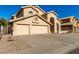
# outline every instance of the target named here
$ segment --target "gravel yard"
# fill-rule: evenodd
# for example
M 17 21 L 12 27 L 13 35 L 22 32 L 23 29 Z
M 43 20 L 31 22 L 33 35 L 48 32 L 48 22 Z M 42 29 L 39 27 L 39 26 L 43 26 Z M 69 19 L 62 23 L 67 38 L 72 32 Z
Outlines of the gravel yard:
M 3 35 L 2 40 L 0 40 L 0 53 L 17 53 L 22 54 L 20 53 L 24 54 L 28 53 L 35 54 L 58 54 L 67 53 L 74 50 L 75 49 L 79 47 L 79 33 L 68 33 L 64 34 L 43 34 L 33 35 L 21 36 L 17 36 L 13 37 L 13 40 L 11 41 L 9 41 L 9 35 Z

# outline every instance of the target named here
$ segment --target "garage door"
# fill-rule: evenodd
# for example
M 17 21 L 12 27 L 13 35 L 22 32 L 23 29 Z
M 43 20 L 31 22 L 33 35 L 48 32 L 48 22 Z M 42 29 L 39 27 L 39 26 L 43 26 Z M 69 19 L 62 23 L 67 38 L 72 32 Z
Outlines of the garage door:
M 29 25 L 16 25 L 16 27 L 14 33 L 16 35 L 28 35 L 29 33 Z
M 38 26 L 32 25 L 31 32 L 29 33 L 34 34 L 43 34 L 48 33 L 48 26 Z

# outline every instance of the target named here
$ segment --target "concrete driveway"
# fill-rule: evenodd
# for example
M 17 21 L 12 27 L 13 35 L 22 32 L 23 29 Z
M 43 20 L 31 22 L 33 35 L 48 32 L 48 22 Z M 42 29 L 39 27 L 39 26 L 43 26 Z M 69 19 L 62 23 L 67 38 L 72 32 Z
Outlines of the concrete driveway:
M 14 38 L 13 41 L 8 41 L 9 39 L 9 35 L 5 35 L 3 36 L 1 41 L 0 42 L 0 53 L 21 53 L 25 54 L 23 53 L 27 54 L 25 53 L 36 54 L 58 54 L 67 53 L 74 50 L 75 49 L 79 47 L 79 33 L 69 33 L 65 34 L 42 34 L 34 35 L 20 36 L 16 36 L 12 38 Z

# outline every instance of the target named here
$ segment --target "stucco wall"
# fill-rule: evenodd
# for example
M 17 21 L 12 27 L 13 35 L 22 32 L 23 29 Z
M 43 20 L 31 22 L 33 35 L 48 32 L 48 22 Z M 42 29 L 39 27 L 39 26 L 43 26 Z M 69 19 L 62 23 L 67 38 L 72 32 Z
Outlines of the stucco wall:
M 55 26 L 54 24 L 55 29 L 54 27 L 55 33 L 57 33 L 57 22 L 59 25 L 59 33 L 61 33 L 61 22 L 55 18 Z
M 31 11 L 33 12 L 32 16 L 33 15 L 37 14 L 37 12 L 31 8 L 25 8 L 24 11 L 24 17 L 27 17 L 32 15 L 28 12 Z
M 57 22 L 59 25 L 59 33 L 61 33 L 61 22 L 58 20 L 56 15 L 52 13 L 50 13 L 47 15 L 47 19 L 49 23 L 50 22 L 50 18 L 53 17 L 54 19 L 54 33 L 57 33 Z
M 34 16 L 35 17 L 31 17 L 27 19 L 21 20 L 14 23 L 21 24 L 29 24 L 42 25 L 49 25 L 44 21 L 39 18 L 40 17 Z M 37 19 L 37 21 L 34 20 Z
M 31 27 L 33 25 L 37 25 L 44 26 L 48 26 L 49 34 L 50 32 L 50 25 L 44 21 L 39 18 L 40 17 L 35 16 L 27 19 L 26 19 L 18 21 L 13 23 L 13 28 L 15 32 L 17 27 L 18 27 L 17 24 L 22 25 L 29 25 Z M 36 22 L 35 19 L 38 19 Z M 44 31 L 43 29 L 42 31 Z M 39 31 L 40 33 L 40 30 Z
M 39 10 L 39 7 L 34 8 L 37 10 L 39 15 L 40 15 L 44 14 L 42 9 L 40 8 Z
M 79 23 L 77 23 L 77 27 L 79 27 Z
M 47 19 L 50 23 L 50 18 L 52 17 L 57 18 L 57 16 L 56 15 L 52 13 L 48 13 L 47 15 Z
M 29 11 L 32 11 L 33 12 L 33 16 L 34 14 L 39 14 L 39 15 L 45 14 L 37 8 L 35 7 L 33 7 L 34 9 L 31 8 L 26 8 L 24 9 L 24 16 L 30 16 Z M 35 9 L 35 10 L 34 10 Z M 35 11 L 36 10 L 36 11 Z

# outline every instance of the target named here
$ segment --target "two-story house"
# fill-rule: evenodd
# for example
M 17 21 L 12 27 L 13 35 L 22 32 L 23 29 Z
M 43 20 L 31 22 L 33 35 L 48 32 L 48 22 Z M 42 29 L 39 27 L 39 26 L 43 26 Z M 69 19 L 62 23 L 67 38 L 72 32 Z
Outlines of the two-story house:
M 78 28 L 77 23 L 77 19 L 73 16 L 69 16 L 71 17 L 62 18 L 61 21 L 61 31 L 70 32 L 77 32 L 78 29 L 77 26 Z
M 37 34 L 41 34 L 54 33 L 61 33 L 61 21 L 57 18 L 57 14 L 53 11 L 49 12 L 46 12 L 43 10 L 38 6 L 23 6 L 16 14 L 12 16 L 12 20 L 11 21 L 13 24 L 13 35 L 26 35 Z

